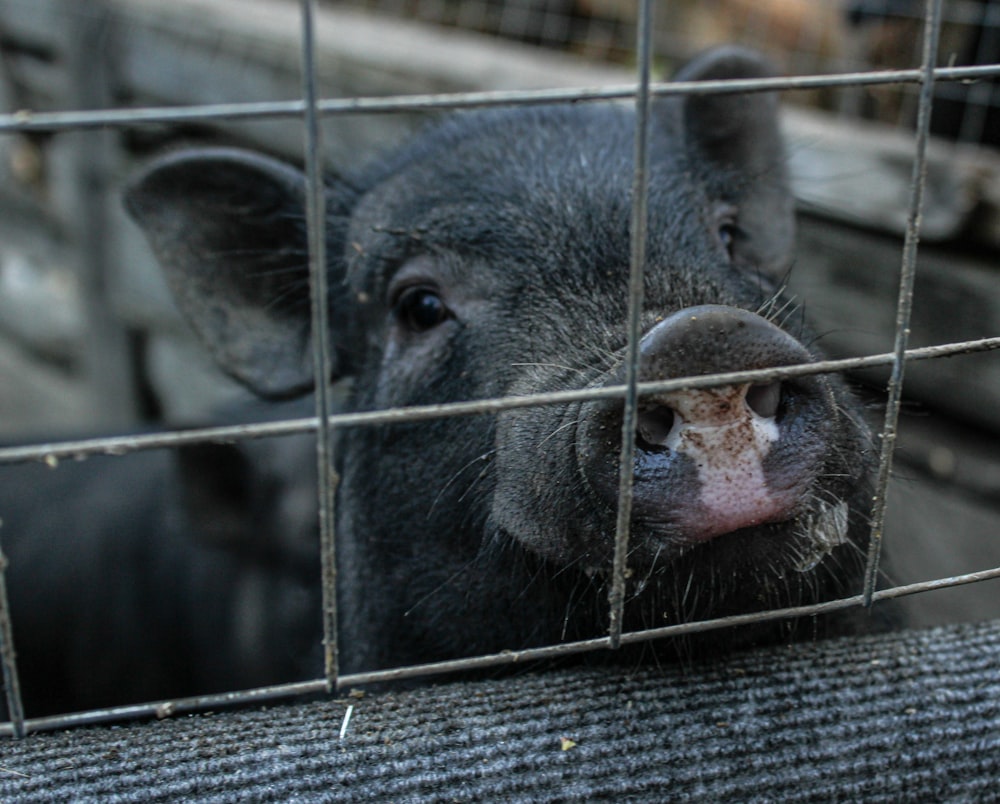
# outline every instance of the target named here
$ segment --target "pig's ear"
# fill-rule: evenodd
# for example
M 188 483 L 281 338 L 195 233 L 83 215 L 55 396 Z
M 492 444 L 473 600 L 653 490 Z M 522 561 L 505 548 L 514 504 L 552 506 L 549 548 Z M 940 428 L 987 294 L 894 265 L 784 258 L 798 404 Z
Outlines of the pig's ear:
M 737 207 L 737 223 L 743 235 L 733 244 L 741 261 L 767 269 L 786 269 L 794 237 L 794 200 L 789 189 L 784 148 L 780 129 L 778 96 L 775 92 L 748 92 L 686 96 L 683 105 L 685 136 L 692 163 L 706 168 L 705 180 L 710 192 L 718 199 Z M 767 77 L 776 74 L 771 64 L 754 51 L 733 45 L 709 50 L 688 64 L 675 76 L 675 81 L 694 81 Z
M 286 164 L 249 152 L 232 149 L 208 149 L 177 152 L 154 161 L 125 191 L 126 209 L 142 228 L 160 264 L 181 311 L 222 368 L 254 392 L 268 398 L 289 397 L 313 387 L 310 341 L 307 241 L 305 229 L 305 177 Z

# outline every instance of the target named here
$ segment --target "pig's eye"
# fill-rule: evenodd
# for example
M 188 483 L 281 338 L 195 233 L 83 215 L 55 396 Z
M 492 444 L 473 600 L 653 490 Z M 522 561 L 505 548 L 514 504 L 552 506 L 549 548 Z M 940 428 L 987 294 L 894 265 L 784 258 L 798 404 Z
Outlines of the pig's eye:
M 733 260 L 735 247 L 741 235 L 741 231 L 734 221 L 725 221 L 720 224 L 717 231 L 717 235 L 720 242 L 725 249 L 731 261 Z
M 398 321 L 404 326 L 414 332 L 423 332 L 438 326 L 450 317 L 451 313 L 438 293 L 431 288 L 417 286 L 404 289 L 399 295 L 394 306 L 394 313 Z

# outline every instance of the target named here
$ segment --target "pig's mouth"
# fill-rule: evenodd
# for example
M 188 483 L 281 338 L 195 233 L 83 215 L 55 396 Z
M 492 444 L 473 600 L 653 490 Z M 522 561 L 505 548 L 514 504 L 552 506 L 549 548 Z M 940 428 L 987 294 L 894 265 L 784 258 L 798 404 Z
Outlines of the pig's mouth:
M 848 535 L 848 502 L 843 501 L 817 505 L 814 511 L 789 520 L 740 529 L 703 542 L 684 544 L 644 523 L 633 523 L 626 574 L 625 630 L 639 630 L 816 602 L 818 585 L 832 583 L 837 590 L 845 568 L 859 558 Z M 603 601 L 612 581 L 610 560 L 602 550 L 602 560 L 584 569 Z M 841 554 L 847 545 L 851 552 Z
M 637 520 L 633 522 L 630 555 L 636 564 L 651 565 L 664 560 L 676 560 L 696 549 L 728 551 L 751 552 L 740 548 L 755 537 L 765 537 L 770 545 L 769 553 L 771 560 L 782 564 L 792 571 L 805 573 L 812 570 L 838 547 L 848 542 L 848 504 L 844 501 L 829 504 L 821 504 L 813 510 L 808 510 L 791 517 L 743 526 L 708 538 L 693 537 L 674 521 Z

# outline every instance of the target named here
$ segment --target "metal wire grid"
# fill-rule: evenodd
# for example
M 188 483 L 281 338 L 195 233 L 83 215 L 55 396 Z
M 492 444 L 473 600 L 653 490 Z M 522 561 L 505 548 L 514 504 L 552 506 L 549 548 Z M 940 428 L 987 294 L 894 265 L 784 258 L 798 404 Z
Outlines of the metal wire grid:
M 98 112 L 71 112 L 0 116 L 0 132 L 69 130 L 102 126 L 124 127 L 153 122 L 300 116 L 304 119 L 310 259 L 313 298 L 315 371 L 318 377 L 327 377 L 329 325 L 326 319 L 321 140 L 321 117 L 358 112 L 456 108 L 502 104 L 537 104 L 561 100 L 590 101 L 634 96 L 638 118 L 634 186 L 632 261 L 629 286 L 629 374 L 621 386 L 331 416 L 323 382 L 318 382 L 316 418 L 0 449 L 0 464 L 113 454 L 206 441 L 227 441 L 317 431 L 324 604 L 325 678 L 308 682 L 26 720 L 20 700 L 9 609 L 0 571 L 0 652 L 11 720 L 0 731 L 19 737 L 31 731 L 145 716 L 160 716 L 235 703 L 248 703 L 369 683 L 560 656 L 652 639 L 788 617 L 818 614 L 919 592 L 1000 577 L 1000 568 L 875 591 L 887 481 L 890 473 L 905 362 L 1000 348 L 1000 337 L 909 350 L 907 346 L 931 104 L 935 81 L 999 75 L 1000 66 L 934 69 L 933 56 L 941 26 L 941 0 L 928 0 L 922 63 L 920 70 L 752 80 L 650 85 L 649 72 L 652 56 L 649 0 L 643 1 L 637 33 L 641 45 L 637 85 L 590 90 L 489 93 L 324 101 L 316 99 L 313 23 L 317 0 L 302 0 L 303 101 Z M 646 112 L 653 95 L 766 90 L 873 84 L 910 81 L 921 88 L 911 195 L 900 285 L 895 346 L 893 353 L 779 368 L 638 384 L 636 359 L 645 241 Z M 339 677 L 337 670 L 331 435 L 335 428 L 473 414 L 596 398 L 623 398 L 627 401 L 621 453 L 619 515 L 612 588 L 609 598 L 612 626 L 606 638 Z M 626 633 L 620 633 L 631 491 L 635 416 L 640 395 L 684 388 L 707 387 L 885 365 L 892 366 L 876 497 L 872 513 L 872 542 L 864 589 L 854 596 L 823 603 Z

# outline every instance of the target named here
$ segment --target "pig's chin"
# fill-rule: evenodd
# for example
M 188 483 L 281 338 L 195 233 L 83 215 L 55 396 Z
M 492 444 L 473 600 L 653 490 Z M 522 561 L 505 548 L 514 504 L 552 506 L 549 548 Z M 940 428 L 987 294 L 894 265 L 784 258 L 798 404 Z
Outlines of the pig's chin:
M 849 543 L 848 502 L 840 501 L 832 504 L 817 503 L 788 518 L 742 527 L 708 536 L 702 531 L 688 532 L 673 522 L 634 519 L 630 532 L 627 564 L 629 577 L 636 581 L 684 567 L 703 566 L 707 578 L 720 570 L 732 578 L 757 578 L 761 573 L 788 577 L 811 573 L 838 548 Z M 540 540 L 516 536 L 506 530 L 508 538 L 560 571 L 577 570 L 592 578 L 611 578 L 614 550 L 613 523 L 594 532 L 562 533 L 561 538 Z

